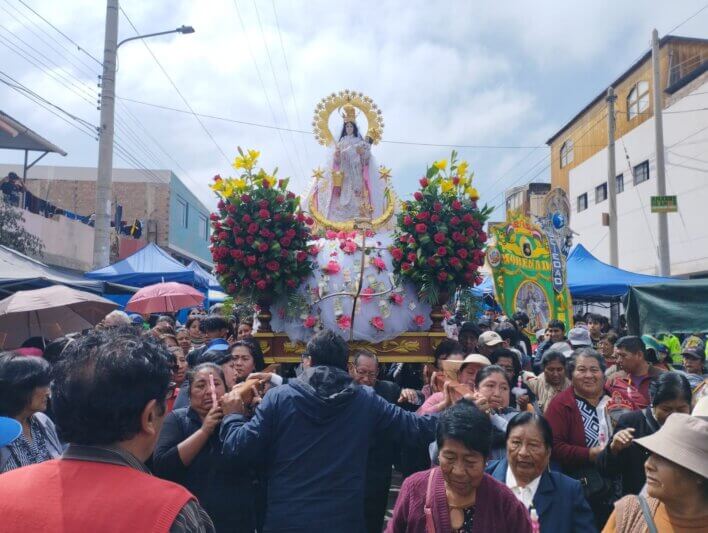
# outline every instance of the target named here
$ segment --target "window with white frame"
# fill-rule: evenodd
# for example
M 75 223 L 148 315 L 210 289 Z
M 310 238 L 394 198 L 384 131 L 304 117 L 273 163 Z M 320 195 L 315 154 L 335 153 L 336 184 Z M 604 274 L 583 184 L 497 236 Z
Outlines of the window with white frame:
M 209 231 L 208 220 L 206 216 L 199 214 L 199 235 L 208 241 L 209 235 Z
M 187 201 L 180 197 L 177 197 L 177 206 L 178 214 L 177 212 L 179 222 L 181 227 L 186 228 L 188 227 L 189 209 L 189 205 Z
M 578 196 L 577 199 L 577 211 L 580 212 L 586 210 L 588 206 L 588 200 L 587 193 L 583 193 L 583 194 Z
M 633 181 L 634 185 L 637 185 L 648 180 L 649 180 L 649 161 L 644 161 L 633 167 Z
M 649 85 L 647 81 L 639 81 L 630 91 L 627 97 L 627 119 L 631 120 L 640 114 L 645 112 L 649 107 Z
M 573 162 L 574 155 L 573 150 L 573 142 L 570 138 L 561 145 L 560 152 L 560 167 L 562 168 Z
M 608 186 L 606 182 L 602 184 L 595 187 L 595 203 L 598 204 L 606 200 L 608 196 Z

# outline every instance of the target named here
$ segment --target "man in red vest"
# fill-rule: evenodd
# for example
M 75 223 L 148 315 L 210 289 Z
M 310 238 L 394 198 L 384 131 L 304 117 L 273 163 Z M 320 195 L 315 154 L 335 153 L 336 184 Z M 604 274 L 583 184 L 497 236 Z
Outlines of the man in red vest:
M 85 531 L 120 532 L 214 532 L 213 523 L 191 493 L 181 486 L 152 476 L 143 463 L 151 456 L 167 410 L 165 402 L 175 385 L 170 382 L 171 366 L 168 351 L 150 338 L 136 336 L 132 330 L 120 329 L 93 332 L 68 345 L 59 363 L 53 368 L 52 405 L 61 439 L 70 443 L 61 458 L 17 469 L 0 476 L 0 530 L 6 533 L 37 531 L 68 533 Z

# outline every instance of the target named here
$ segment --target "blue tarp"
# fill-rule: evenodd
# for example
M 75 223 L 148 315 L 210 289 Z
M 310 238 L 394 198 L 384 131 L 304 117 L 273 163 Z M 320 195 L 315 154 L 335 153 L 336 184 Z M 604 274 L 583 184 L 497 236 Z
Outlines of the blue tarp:
M 662 283 L 671 283 L 677 280 L 671 278 L 634 273 L 609 265 L 597 259 L 583 245 L 579 244 L 570 252 L 567 262 L 568 284 L 573 299 L 605 301 L 621 299 L 629 290 L 630 286 Z
M 198 275 L 172 257 L 154 243 L 150 243 L 139 251 L 124 259 L 106 267 L 85 274 L 86 278 L 107 281 L 138 287 L 142 287 L 163 282 L 178 282 L 188 284 L 201 289 L 208 289 L 208 280 Z
M 577 244 L 569 255 L 567 261 L 567 271 L 568 285 L 572 298 L 578 300 L 600 301 L 619 300 L 628 292 L 631 286 L 661 283 L 673 283 L 677 279 L 635 273 L 620 269 L 607 264 L 599 260 L 588 251 L 582 244 Z M 493 282 L 491 276 L 486 276 L 483 282 L 478 286 L 471 289 L 472 294 L 479 297 L 494 294 Z
M 220 284 L 216 278 L 197 263 L 193 261 L 187 265 L 187 268 L 194 271 L 200 279 L 207 283 L 210 290 L 221 291 L 223 290 Z

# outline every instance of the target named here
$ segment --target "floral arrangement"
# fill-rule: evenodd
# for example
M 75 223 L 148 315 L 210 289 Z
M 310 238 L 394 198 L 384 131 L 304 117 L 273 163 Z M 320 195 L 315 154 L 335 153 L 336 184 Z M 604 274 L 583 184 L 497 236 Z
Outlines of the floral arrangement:
M 310 226 L 315 222 L 300 210 L 300 198 L 287 189 L 289 179 L 276 179 L 277 169 L 269 174 L 263 169 L 255 170 L 260 153 L 255 150 L 244 151 L 238 147 L 238 154 L 232 166 L 241 173 L 239 178 L 223 178 L 217 175 L 211 187 L 219 197 L 217 212 L 211 214 L 211 251 L 218 279 L 229 295 L 253 301 L 291 294 L 314 269 L 310 256 L 318 251 L 308 249 L 307 242 L 311 237 Z
M 425 176 L 420 179 L 420 189 L 414 193 L 414 200 L 403 203 L 402 209 L 397 218 L 396 239 L 391 251 L 395 273 L 412 280 L 418 289 L 421 298 L 432 304 L 437 304 L 439 294 L 451 293 L 459 287 L 468 287 L 482 283 L 478 270 L 484 263 L 483 247 L 487 239 L 483 227 L 493 209 L 486 206 L 480 209 L 476 206 L 480 195 L 472 185 L 473 174 L 468 175 L 469 164 L 465 161 L 457 161 L 457 153 L 453 150 L 449 166 L 446 160 L 436 161 L 428 168 Z

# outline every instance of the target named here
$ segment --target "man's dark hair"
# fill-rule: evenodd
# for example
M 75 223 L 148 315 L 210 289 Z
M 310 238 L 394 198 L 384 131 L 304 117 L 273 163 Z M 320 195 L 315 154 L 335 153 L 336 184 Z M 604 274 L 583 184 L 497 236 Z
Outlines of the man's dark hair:
M 625 336 L 617 340 L 615 344 L 615 348 L 623 349 L 631 353 L 636 353 L 641 352 L 642 356 L 646 358 L 646 347 L 644 343 L 640 337 L 636 336 Z
M 204 333 L 216 331 L 219 331 L 223 329 L 229 330 L 230 326 L 228 321 L 224 317 L 217 315 L 209 315 L 209 316 L 202 318 L 200 322 L 200 331 Z
M 329 330 L 323 330 L 312 337 L 306 347 L 306 352 L 311 358 L 312 366 L 331 366 L 343 369 L 347 368 L 349 352 L 348 346 L 344 340 L 337 334 Z
M 465 321 L 467 322 L 463 322 L 458 333 L 458 338 L 463 335 L 472 335 L 478 337 L 482 332 L 480 328 L 474 323 L 469 321 Z
M 204 363 L 212 363 L 218 365 L 224 364 L 228 362 L 232 359 L 231 350 L 229 349 L 216 349 L 212 348 L 202 353 L 195 362 L 195 367 L 200 365 Z
M 39 349 L 43 351 L 49 342 L 49 340 L 40 336 L 34 336 L 27 339 L 22 343 L 21 348 L 35 348 Z
M 493 365 L 497 365 L 499 359 L 503 357 L 511 359 L 514 371 L 513 381 L 517 379 L 521 372 L 521 364 L 518 355 L 513 351 L 509 349 L 505 348 L 496 348 L 489 356 L 489 360 Z
M 52 404 L 60 438 L 67 442 L 88 445 L 105 445 L 129 439 L 135 436 L 141 430 L 141 415 L 146 405 L 154 399 L 164 411 L 171 375 L 170 354 L 164 346 L 153 338 L 136 335 L 132 327 L 116 330 L 93 331 L 67 346 L 64 356 L 53 371 L 52 394 Z
M 554 319 L 548 322 L 546 329 L 551 328 L 558 328 L 565 332 L 565 325 L 562 321 L 555 319 Z
M 544 354 L 541 361 L 541 367 L 545 369 L 546 366 L 552 362 L 556 361 L 560 362 L 565 369 L 567 363 L 567 359 L 561 351 L 557 350 L 547 350 Z
M 505 322 L 502 326 L 496 329 L 496 331 L 502 339 L 507 341 L 513 346 L 519 341 L 520 337 L 518 329 L 513 324 L 509 322 Z
M 571 379 L 579 357 L 589 357 L 595 359 L 599 364 L 600 368 L 604 374 L 606 368 L 604 359 L 601 354 L 591 347 L 582 347 L 575 350 L 571 353 L 571 357 L 567 360 L 566 369 L 567 376 Z
M 74 341 L 75 337 L 71 336 L 62 336 L 49 343 L 44 350 L 43 354 L 43 358 L 47 360 L 52 366 L 58 363 L 63 355 L 64 350 L 69 343 Z
M 514 322 L 522 327 L 526 327 L 530 321 L 528 314 L 523 311 L 517 311 L 511 317 Z
M 265 367 L 264 357 L 258 341 L 251 337 L 249 337 L 234 342 L 229 348 L 230 355 L 234 348 L 241 346 L 245 347 L 249 350 L 254 362 L 254 370 L 258 372 L 262 371 Z
M 676 372 L 667 372 L 660 374 L 658 378 L 650 383 L 649 388 L 649 394 L 651 401 L 651 405 L 655 406 L 666 401 L 683 400 L 690 406 L 692 401 L 692 392 L 690 384 L 685 376 Z
M 523 412 L 514 416 L 509 422 L 506 429 L 506 440 L 508 440 L 512 430 L 516 427 L 524 426 L 528 424 L 535 424 L 541 433 L 545 445 L 547 450 L 551 449 L 553 444 L 553 438 L 551 426 L 547 420 L 542 416 L 535 413 Z
M 461 442 L 469 450 L 476 451 L 486 458 L 489 456 L 491 445 L 492 425 L 489 417 L 477 408 L 475 404 L 468 400 L 462 399 L 442 413 L 438 420 L 436 441 L 439 451 L 443 448 L 444 440 L 451 439 Z
M 434 355 L 436 366 L 440 359 L 445 359 L 451 355 L 455 353 L 464 354 L 465 350 L 461 343 L 453 339 L 445 338 L 437 346 L 434 351 Z
M 584 316 L 586 317 L 586 322 L 593 322 L 602 324 L 603 323 L 602 316 L 598 314 L 594 313 L 588 313 Z
M 31 400 L 35 388 L 48 386 L 50 382 L 50 364 L 41 357 L 20 355 L 10 352 L 5 352 L 0 355 L 0 416 L 14 417 L 22 412 Z

